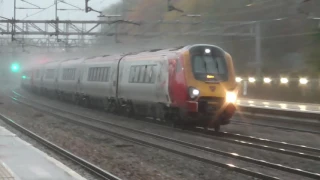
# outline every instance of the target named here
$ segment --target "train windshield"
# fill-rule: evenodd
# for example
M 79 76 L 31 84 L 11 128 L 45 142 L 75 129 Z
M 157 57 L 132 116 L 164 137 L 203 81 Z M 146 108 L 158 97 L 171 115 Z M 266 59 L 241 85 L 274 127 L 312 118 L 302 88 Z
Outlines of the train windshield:
M 226 80 L 227 76 L 227 72 L 226 63 L 224 57 L 209 55 L 194 55 L 192 59 L 192 67 L 195 78 L 199 80 L 208 81 L 217 81 Z

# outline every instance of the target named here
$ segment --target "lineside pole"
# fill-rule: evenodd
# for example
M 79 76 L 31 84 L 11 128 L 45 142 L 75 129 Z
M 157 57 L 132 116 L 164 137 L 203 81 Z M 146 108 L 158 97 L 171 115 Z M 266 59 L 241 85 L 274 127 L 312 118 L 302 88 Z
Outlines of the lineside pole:
M 255 50 L 256 68 L 256 74 L 259 78 L 261 76 L 262 70 L 261 71 L 262 67 L 261 50 L 261 27 L 260 22 L 256 22 L 255 25 L 255 47 L 256 45 Z

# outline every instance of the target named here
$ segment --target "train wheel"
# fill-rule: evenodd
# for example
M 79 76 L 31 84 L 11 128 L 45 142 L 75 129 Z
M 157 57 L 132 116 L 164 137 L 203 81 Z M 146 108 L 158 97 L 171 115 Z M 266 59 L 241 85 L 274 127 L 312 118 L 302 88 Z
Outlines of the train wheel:
M 124 109 L 125 107 L 125 112 L 128 117 L 132 117 L 134 114 L 134 109 L 132 103 L 128 102 L 125 106 Z
M 90 104 L 90 102 L 88 98 L 87 97 L 83 97 L 82 102 L 83 107 L 88 108 L 89 108 Z
M 110 113 L 116 113 L 117 109 L 117 105 L 115 100 L 111 100 L 109 105 L 108 110 Z

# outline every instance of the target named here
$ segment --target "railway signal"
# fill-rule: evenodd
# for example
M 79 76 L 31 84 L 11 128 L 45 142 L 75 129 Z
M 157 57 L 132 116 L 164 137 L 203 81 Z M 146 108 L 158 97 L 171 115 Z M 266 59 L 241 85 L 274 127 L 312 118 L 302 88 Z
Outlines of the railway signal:
M 11 66 L 11 71 L 15 73 L 20 71 L 20 65 L 17 63 L 13 63 Z

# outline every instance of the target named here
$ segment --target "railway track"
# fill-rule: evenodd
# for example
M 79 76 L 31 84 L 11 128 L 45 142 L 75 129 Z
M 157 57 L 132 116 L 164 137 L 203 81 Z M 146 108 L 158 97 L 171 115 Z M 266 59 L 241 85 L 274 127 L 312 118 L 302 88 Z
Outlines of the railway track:
M 197 156 L 165 147 L 163 146 L 148 142 L 138 139 L 126 136 L 125 135 L 110 131 L 101 127 L 101 124 L 105 125 L 110 127 L 110 126 L 135 133 L 166 141 L 177 144 L 182 146 L 220 155 L 226 157 L 228 157 L 255 164 L 298 175 L 310 178 L 318 179 L 320 178 L 320 174 L 310 172 L 301 170 L 278 164 L 267 162 L 263 160 L 255 159 L 246 156 L 242 156 L 238 154 L 225 152 L 219 150 L 201 146 L 178 140 L 134 129 L 125 127 L 90 117 L 65 111 L 65 110 L 42 104 L 35 105 L 14 99 L 17 102 L 37 109 L 43 112 L 65 120 L 73 122 L 108 134 L 123 139 L 133 142 L 153 147 L 184 156 L 203 162 L 207 163 L 232 170 L 241 173 L 255 177 L 263 179 L 278 179 L 275 177 L 270 176 L 257 172 L 253 172 L 246 169 L 229 164 L 219 162 L 207 159 Z M 305 158 L 311 159 L 315 159 L 320 160 L 319 156 L 311 155 L 307 155 L 303 153 L 291 151 L 286 150 L 287 154 L 294 155 Z M 67 113 L 85 120 L 85 121 L 80 120 L 66 117 L 52 112 L 52 110 L 62 113 Z M 45 108 L 51 109 L 47 111 Z M 283 153 L 283 150 L 279 151 Z
M 209 138 L 213 138 L 220 141 L 232 143 L 255 148 L 260 149 L 271 151 L 303 158 L 320 161 L 320 149 L 306 146 L 304 145 L 291 144 L 291 143 L 276 141 L 268 139 L 255 137 L 251 136 L 248 136 L 226 132 L 218 132 L 218 133 L 211 129 L 205 130 L 202 128 L 189 129 L 183 130 L 177 128 L 174 130 L 181 132 Z M 76 113 L 69 112 L 53 106 L 51 106 L 33 101 L 34 102 L 39 104 L 44 107 L 51 109 L 55 109 L 57 111 L 64 113 L 72 114 L 72 115 L 91 120 L 97 120 L 97 119 Z M 155 124 L 160 126 L 163 128 L 172 128 L 167 126 L 163 123 L 159 121 L 156 121 L 146 118 L 144 119 L 139 119 L 139 120 L 149 124 Z M 22 98 L 26 98 L 25 97 L 14 91 L 13 92 L 14 94 Z M 108 122 L 102 121 L 106 124 Z
M 121 180 L 121 179 L 102 169 L 69 152 L 54 144 L 39 136 L 25 128 L 14 122 L 14 120 L 10 119 L 5 116 L 1 114 L 0 115 L 0 119 L 4 120 L 3 121 L 22 133 L 33 139 L 51 150 L 68 159 L 79 165 L 85 169 L 93 175 L 107 180 Z
M 232 122 L 233 124 L 242 125 L 252 126 L 267 127 L 278 129 L 289 131 L 300 132 L 308 133 L 313 134 L 320 134 L 320 132 L 318 131 L 313 131 L 301 129 L 291 128 L 280 126 L 270 125 L 266 124 L 254 123 L 248 122 L 244 122 L 237 120 L 232 120 Z

